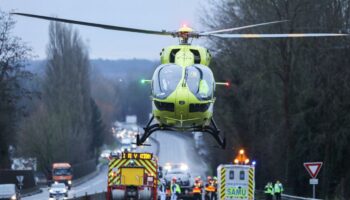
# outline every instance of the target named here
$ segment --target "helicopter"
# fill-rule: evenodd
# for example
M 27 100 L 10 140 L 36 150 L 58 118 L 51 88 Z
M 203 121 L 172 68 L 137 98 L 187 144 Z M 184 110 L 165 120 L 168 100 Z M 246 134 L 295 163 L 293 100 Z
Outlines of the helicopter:
M 195 31 L 191 28 L 185 25 L 176 31 L 169 31 L 163 30 L 159 31 L 117 26 L 66 19 L 54 17 L 15 12 L 10 14 L 47 20 L 100 28 L 112 30 L 164 36 L 169 36 L 179 38 L 179 44 L 163 48 L 160 54 L 160 58 L 161 64 L 155 70 L 151 80 L 142 80 L 142 82 L 151 84 L 152 115 L 149 121 L 145 127 L 142 136 L 137 135 L 136 142 L 138 146 L 143 145 L 147 138 L 156 131 L 162 130 L 186 132 L 202 132 L 210 134 L 223 149 L 226 147 L 226 138 L 220 132 L 213 117 L 214 105 L 216 98 L 214 94 L 217 85 L 224 85 L 229 86 L 229 82 L 216 82 L 213 74 L 209 66 L 211 59 L 211 55 L 208 49 L 200 46 L 191 45 L 191 41 L 202 37 L 213 38 L 249 39 L 250 38 L 291 38 L 314 37 L 329 37 L 348 36 L 348 34 L 336 33 L 294 33 L 272 34 L 239 34 L 227 33 L 255 27 L 287 22 L 287 20 L 274 21 L 212 31 Z

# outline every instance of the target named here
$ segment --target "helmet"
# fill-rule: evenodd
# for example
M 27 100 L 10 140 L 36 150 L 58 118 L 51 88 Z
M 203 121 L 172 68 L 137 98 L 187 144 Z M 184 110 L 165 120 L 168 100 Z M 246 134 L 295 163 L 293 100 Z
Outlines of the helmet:
M 161 179 L 161 183 L 164 184 L 166 184 L 166 181 L 163 179 Z
M 209 176 L 208 175 L 207 180 L 212 180 L 212 178 L 213 177 Z
M 215 176 L 212 178 L 215 180 L 217 180 L 217 177 Z
M 201 180 L 199 179 L 201 178 L 197 177 L 193 180 L 195 180 L 195 182 L 199 182 Z
M 172 181 L 176 182 L 177 178 L 175 176 L 174 178 L 173 176 Z

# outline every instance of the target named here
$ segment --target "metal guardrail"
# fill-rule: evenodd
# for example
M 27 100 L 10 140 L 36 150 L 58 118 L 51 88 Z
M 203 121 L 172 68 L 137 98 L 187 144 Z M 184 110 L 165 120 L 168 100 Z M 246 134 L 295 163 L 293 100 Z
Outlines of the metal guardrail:
M 289 200 L 323 200 L 321 199 L 308 198 L 306 197 L 294 196 L 285 194 L 282 194 L 282 199 Z
M 285 194 L 280 195 L 282 196 L 282 200 L 323 200 L 321 199 L 317 199 L 305 197 L 296 196 Z M 265 200 L 265 195 L 263 191 L 261 190 L 256 190 L 256 200 Z M 275 199 L 274 197 L 273 199 Z
M 102 192 L 102 193 L 91 194 L 87 194 L 87 193 L 83 196 L 70 198 L 69 200 L 106 200 L 106 192 Z

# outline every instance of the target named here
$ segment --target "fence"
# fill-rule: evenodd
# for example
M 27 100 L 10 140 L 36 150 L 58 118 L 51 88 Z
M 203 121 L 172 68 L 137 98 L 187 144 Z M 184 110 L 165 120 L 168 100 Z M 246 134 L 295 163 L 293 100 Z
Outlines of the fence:
M 323 200 L 321 199 L 316 199 L 304 197 L 290 195 L 286 194 L 282 194 L 282 200 Z M 265 196 L 264 192 L 261 190 L 256 190 L 256 195 L 255 193 L 256 198 L 254 199 L 258 200 L 262 200 L 266 199 Z

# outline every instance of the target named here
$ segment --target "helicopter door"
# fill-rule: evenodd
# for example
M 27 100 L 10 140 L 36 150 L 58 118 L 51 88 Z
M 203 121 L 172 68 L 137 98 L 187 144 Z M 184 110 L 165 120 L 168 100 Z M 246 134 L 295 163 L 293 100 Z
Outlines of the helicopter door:
M 153 97 L 160 99 L 165 99 L 171 94 L 175 91 L 182 77 L 182 67 L 179 66 L 174 64 L 165 64 L 159 66 L 154 73 L 152 80 L 153 82 L 152 87 L 153 85 L 152 91 L 153 89 L 152 93 Z
M 208 67 L 198 64 L 186 68 L 185 78 L 186 80 L 187 85 L 191 92 L 200 100 L 209 100 L 213 98 L 214 88 L 214 84 L 215 84 L 213 75 L 211 71 Z

